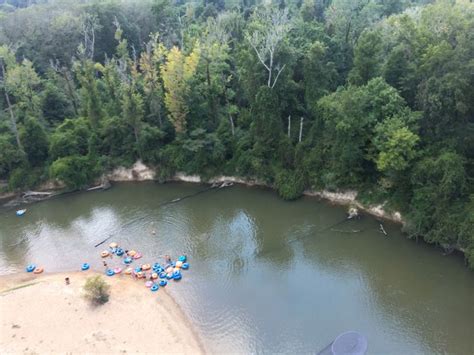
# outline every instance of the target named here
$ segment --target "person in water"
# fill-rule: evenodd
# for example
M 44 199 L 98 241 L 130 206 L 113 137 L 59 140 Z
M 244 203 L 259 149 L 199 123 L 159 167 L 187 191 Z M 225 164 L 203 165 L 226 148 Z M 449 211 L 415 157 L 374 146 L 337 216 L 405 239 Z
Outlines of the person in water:
M 165 255 L 165 263 L 167 264 L 165 268 L 165 269 L 172 264 L 172 261 L 170 256 L 169 255 Z
M 108 265 L 107 264 L 105 260 L 103 260 L 103 266 L 107 268 Z

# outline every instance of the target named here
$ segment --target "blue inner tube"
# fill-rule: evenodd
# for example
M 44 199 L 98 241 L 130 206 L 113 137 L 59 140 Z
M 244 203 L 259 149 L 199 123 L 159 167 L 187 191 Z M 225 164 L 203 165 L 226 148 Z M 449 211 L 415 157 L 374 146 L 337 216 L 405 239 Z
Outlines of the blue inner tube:
M 36 269 L 36 265 L 35 264 L 31 264 L 27 266 L 26 269 L 27 272 L 32 272 Z
M 164 271 L 165 270 L 161 267 L 157 267 L 159 268 L 153 268 L 153 271 L 156 273 L 160 273 Z
M 112 276 L 116 273 L 111 269 L 107 269 L 106 274 L 108 276 Z
M 121 256 L 124 254 L 124 250 L 120 248 L 119 247 L 116 251 L 116 255 Z
M 88 270 L 90 267 L 90 265 L 88 263 L 84 263 L 84 265 L 83 263 L 81 269 L 84 271 Z
M 167 285 L 167 281 L 165 280 L 160 280 L 159 285 L 159 286 L 163 286 L 162 287 Z
M 189 269 L 189 263 L 183 263 L 182 265 L 182 269 L 185 270 Z
M 153 293 L 154 292 L 158 290 L 159 288 L 160 287 L 156 284 L 153 284 L 150 289 Z
M 160 278 L 163 279 L 167 277 L 166 273 L 164 272 L 160 272 L 159 275 Z
M 179 280 L 183 277 L 182 276 L 180 272 L 174 272 L 173 275 L 173 279 L 175 280 Z
M 158 263 L 154 263 L 153 265 L 153 269 L 157 268 L 161 268 L 161 265 Z
M 182 256 L 179 256 L 178 260 L 182 262 L 186 262 L 187 258 L 185 255 L 180 255 Z
M 135 272 L 137 273 L 142 271 L 141 267 L 137 267 L 136 269 L 135 267 Z
M 130 257 L 126 257 L 123 261 L 125 264 L 129 264 L 132 263 L 133 259 Z
M 173 275 L 170 275 L 166 274 L 166 278 L 169 279 L 173 279 Z

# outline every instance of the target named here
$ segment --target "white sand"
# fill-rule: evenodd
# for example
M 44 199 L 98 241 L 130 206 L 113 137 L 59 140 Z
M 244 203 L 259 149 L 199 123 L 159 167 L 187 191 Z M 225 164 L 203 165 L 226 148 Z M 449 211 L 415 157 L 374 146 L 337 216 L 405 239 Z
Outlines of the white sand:
M 110 286 L 110 300 L 105 305 L 93 307 L 82 296 L 82 287 L 87 277 L 95 274 L 92 272 L 36 275 L 22 274 L 0 277 L 0 353 L 94 353 L 180 353 L 197 354 L 204 353 L 202 345 L 186 319 L 170 295 L 162 288 L 153 293 L 142 282 L 133 280 L 124 275 L 110 277 L 102 276 Z M 66 285 L 64 279 L 67 275 L 71 281 L 70 285 Z

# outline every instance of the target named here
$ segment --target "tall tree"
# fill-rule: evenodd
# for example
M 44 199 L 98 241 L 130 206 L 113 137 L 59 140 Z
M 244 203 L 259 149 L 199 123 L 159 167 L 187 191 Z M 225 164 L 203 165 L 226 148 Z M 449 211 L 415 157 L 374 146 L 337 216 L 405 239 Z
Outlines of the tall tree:
M 247 33 L 246 37 L 251 46 L 254 50 L 260 62 L 267 71 L 267 87 L 274 88 L 282 71 L 284 70 L 286 64 L 280 63 L 278 56 L 278 51 L 291 27 L 287 9 L 280 9 L 276 10 L 269 7 L 264 7 L 263 9 L 255 11 L 253 15 L 253 27 L 251 31 Z
M 165 103 L 170 114 L 171 120 L 177 133 L 184 133 L 186 130 L 186 117 L 188 113 L 188 106 L 186 102 L 186 97 L 190 90 L 189 81 L 195 73 L 200 57 L 200 47 L 197 43 L 192 52 L 186 56 L 177 47 L 173 47 L 166 55 L 166 61 L 162 66 L 161 72 L 162 72 L 164 87 L 166 91 L 165 96 Z

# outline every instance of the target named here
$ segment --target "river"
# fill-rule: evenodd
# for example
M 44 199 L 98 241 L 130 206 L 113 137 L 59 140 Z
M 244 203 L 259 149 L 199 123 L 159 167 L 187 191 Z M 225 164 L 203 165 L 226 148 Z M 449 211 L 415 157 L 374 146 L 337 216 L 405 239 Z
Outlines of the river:
M 150 183 L 118 183 L 111 190 L 70 195 L 28 206 L 26 216 L 16 217 L 13 210 L 0 210 L 0 274 L 23 272 L 26 265 L 33 262 L 44 267 L 47 272 L 78 270 L 83 262 L 89 262 L 94 269 L 103 270 L 100 253 L 112 240 L 127 248 L 144 253 L 143 262 L 162 261 L 161 256 L 187 254 L 191 265 L 190 270 L 183 272 L 183 280 L 169 284 L 167 290 L 176 300 L 197 330 L 208 350 L 215 353 L 231 352 L 286 353 L 316 353 L 344 331 L 356 330 L 368 337 L 369 354 L 472 354 L 474 349 L 474 273 L 465 268 L 461 256 L 443 256 L 436 248 L 407 239 L 400 231 L 400 225 L 384 223 L 388 236 L 379 233 L 379 222 L 370 216 L 329 227 L 345 219 L 346 209 L 307 196 L 291 203 L 282 201 L 274 192 L 266 189 L 239 186 L 206 192 L 173 204 L 162 203 L 205 189 L 202 185 L 176 183 L 162 184 Z M 111 234 L 113 238 L 97 249 L 93 246 Z M 116 256 L 109 264 L 120 263 Z M 159 298 L 159 291 L 149 296 Z

